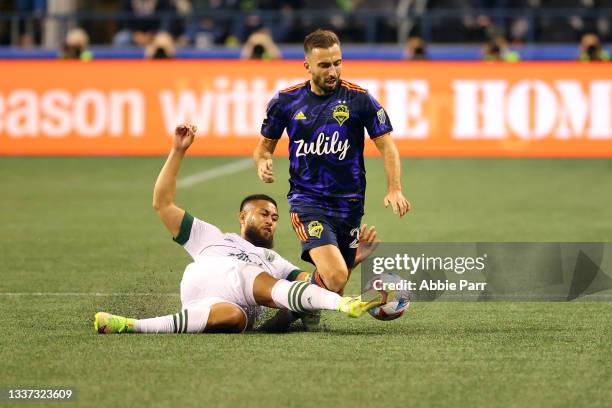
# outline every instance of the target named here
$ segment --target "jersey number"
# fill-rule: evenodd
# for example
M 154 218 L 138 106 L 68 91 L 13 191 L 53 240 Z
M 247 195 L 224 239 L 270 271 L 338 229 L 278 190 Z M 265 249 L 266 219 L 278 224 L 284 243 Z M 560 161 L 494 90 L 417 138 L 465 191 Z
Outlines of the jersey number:
M 359 228 L 355 228 L 350 231 L 350 235 L 351 237 L 355 237 L 355 239 L 350 243 L 349 248 L 352 248 L 357 249 L 359 245 L 359 238 L 360 230 Z

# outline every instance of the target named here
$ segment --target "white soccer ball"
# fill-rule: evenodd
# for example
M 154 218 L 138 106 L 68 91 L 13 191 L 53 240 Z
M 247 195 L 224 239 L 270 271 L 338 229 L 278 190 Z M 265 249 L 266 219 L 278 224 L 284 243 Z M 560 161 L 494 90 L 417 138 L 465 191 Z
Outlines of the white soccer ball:
M 386 321 L 393 320 L 401 317 L 409 306 L 412 295 L 410 291 L 402 288 L 404 280 L 399 276 L 392 273 L 385 273 L 373 278 L 368 284 L 368 290 L 376 290 L 382 294 L 386 301 L 383 305 L 375 307 L 369 310 L 370 315 L 379 320 Z M 381 281 L 384 285 L 385 289 L 377 289 L 381 287 Z M 392 290 L 387 289 L 388 287 L 401 288 Z M 375 285 L 375 281 L 379 282 Z

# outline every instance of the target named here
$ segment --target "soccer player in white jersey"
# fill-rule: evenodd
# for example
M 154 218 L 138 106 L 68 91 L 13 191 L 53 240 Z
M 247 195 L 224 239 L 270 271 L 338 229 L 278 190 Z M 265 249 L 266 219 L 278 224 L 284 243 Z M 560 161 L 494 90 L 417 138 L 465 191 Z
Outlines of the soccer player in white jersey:
M 182 309 L 178 313 L 154 318 L 134 319 L 103 312 L 95 314 L 94 328 L 100 333 L 162 333 L 243 332 L 249 324 L 248 308 L 256 311 L 250 315 L 257 315 L 257 306 L 263 306 L 300 312 L 320 310 L 335 310 L 357 318 L 364 312 L 381 303 L 381 298 L 363 302 L 360 297 L 355 298 L 345 297 L 304 281 L 295 281 L 303 272 L 271 249 L 278 218 L 277 206 L 273 199 L 262 194 L 246 197 L 240 205 L 240 234 L 224 233 L 213 225 L 198 219 L 175 205 L 176 179 L 183 157 L 194 139 L 196 128 L 191 125 L 181 125 L 176 129 L 170 154 L 158 177 L 154 190 L 153 205 L 165 226 L 192 257 L 194 261 L 186 267 L 180 286 Z

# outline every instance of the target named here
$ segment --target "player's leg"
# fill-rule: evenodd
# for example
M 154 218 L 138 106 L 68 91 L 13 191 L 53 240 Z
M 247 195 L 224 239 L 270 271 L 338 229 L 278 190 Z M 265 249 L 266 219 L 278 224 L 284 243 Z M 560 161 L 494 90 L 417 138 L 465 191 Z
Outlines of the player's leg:
M 326 223 L 332 225 L 332 230 L 334 231 L 335 245 L 327 245 L 310 249 L 309 254 L 317 267 L 313 275 L 313 282 L 321 286 L 321 281 L 331 290 L 336 291 L 342 295 L 351 273 L 354 266 L 356 253 L 359 245 L 359 239 L 361 215 L 357 215 L 341 219 L 326 219 Z M 327 286 L 329 281 L 333 287 Z M 336 290 L 340 285 L 342 289 Z
M 352 317 L 359 317 L 363 312 L 381 304 L 381 298 L 372 299 L 368 301 L 362 301 L 360 297 L 353 298 L 347 297 L 342 297 L 336 293 L 327 290 L 307 282 L 299 281 L 290 282 L 285 280 L 278 280 L 267 273 L 250 266 L 242 270 L 245 281 L 245 297 L 256 304 L 269 307 L 286 309 L 296 312 L 305 312 L 319 310 L 334 310 L 342 312 Z
M 281 333 L 289 331 L 290 328 L 293 323 L 300 319 L 300 314 L 291 311 L 287 309 L 279 309 L 273 316 L 266 319 L 262 324 L 258 326 L 257 330 L 270 333 Z
M 94 326 L 99 333 L 200 333 L 205 331 L 210 332 L 242 332 L 246 326 L 247 319 L 244 310 L 237 305 L 231 295 L 233 291 L 232 280 L 227 279 L 228 274 L 235 274 L 235 263 L 230 260 L 216 260 L 205 264 L 191 263 L 185 269 L 181 283 L 180 290 L 182 307 L 181 311 L 175 314 L 145 319 L 136 319 L 113 315 L 103 312 L 96 314 Z
M 200 302 L 196 302 L 175 314 L 143 319 L 134 319 L 102 312 L 96 313 L 94 327 L 97 332 L 102 334 L 115 333 L 142 333 L 149 334 L 172 333 L 240 333 L 244 331 L 247 321 L 245 312 L 237 305 L 225 302 L 215 303 L 211 305 L 209 299 L 204 299 Z M 215 302 L 220 301 L 215 298 Z
M 248 320 L 244 309 L 237 304 L 232 294 L 234 290 L 232 282 L 235 281 L 227 277 L 234 272 L 236 263 L 230 259 L 218 259 L 202 264 L 193 263 L 187 266 L 182 278 L 180 288 L 181 301 L 184 307 L 191 307 L 196 304 L 202 307 L 208 307 L 210 311 L 204 332 L 240 333 L 245 330 Z
M 313 273 L 311 282 L 335 292 L 341 292 L 347 282 L 349 271 L 347 266 L 338 247 L 337 232 L 333 221 L 324 215 L 305 211 L 291 213 L 292 224 L 295 231 L 302 244 L 302 259 L 306 261 L 311 262 L 317 267 Z
M 213 305 L 211 308 L 207 324 L 203 331 L 206 333 L 241 333 L 245 331 L 247 324 L 247 316 L 242 308 L 234 304 L 224 302 Z
M 347 265 L 348 271 L 347 282 L 355 266 L 355 262 L 357 251 L 359 247 L 360 235 L 361 215 L 357 216 L 351 217 L 338 221 L 336 225 L 338 232 L 337 237 L 339 250 L 343 259 Z
M 265 272 L 259 274 L 254 281 L 253 288 L 253 295 L 256 303 L 265 306 L 275 308 L 281 307 L 296 312 L 302 312 L 316 310 L 336 310 L 342 298 L 337 293 L 331 292 L 314 285 L 302 281 L 291 282 L 283 280 L 278 280 Z
M 341 294 L 348 280 L 349 274 L 349 270 L 340 250 L 337 245 L 329 244 L 309 249 L 309 255 L 317 269 L 313 273 L 313 281 L 320 286 L 325 287 L 331 291 L 336 292 Z

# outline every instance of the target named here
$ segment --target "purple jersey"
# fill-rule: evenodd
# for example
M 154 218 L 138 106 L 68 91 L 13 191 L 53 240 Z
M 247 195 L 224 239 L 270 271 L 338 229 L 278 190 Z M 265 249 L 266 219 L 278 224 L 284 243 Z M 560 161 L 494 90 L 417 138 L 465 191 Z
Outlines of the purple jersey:
M 286 128 L 289 137 L 290 181 L 289 202 L 292 208 L 323 210 L 326 214 L 336 216 L 346 216 L 363 213 L 366 182 L 363 153 L 364 147 L 364 127 L 372 140 L 393 130 L 388 115 L 378 102 L 365 90 L 354 84 L 342 80 L 332 94 L 321 96 L 314 94 L 310 88 L 310 81 L 288 88 L 276 94 L 268 104 L 266 117 L 261 128 L 262 135 L 269 139 L 279 139 Z

